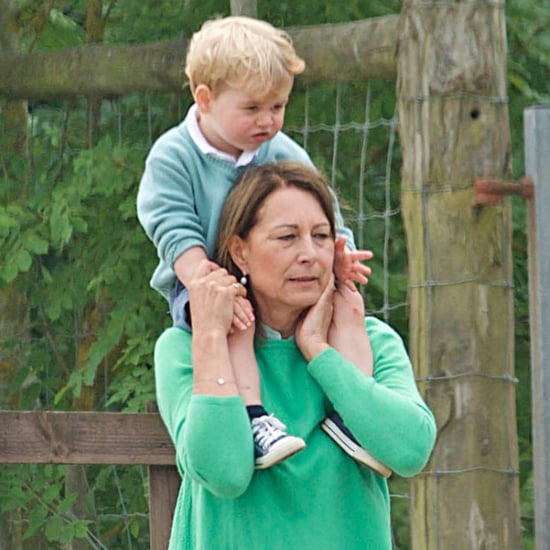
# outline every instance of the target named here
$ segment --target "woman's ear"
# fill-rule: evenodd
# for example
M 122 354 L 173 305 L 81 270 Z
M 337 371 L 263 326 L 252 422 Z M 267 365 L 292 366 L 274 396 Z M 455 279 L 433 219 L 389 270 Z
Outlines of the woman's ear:
M 198 108 L 200 113 L 209 113 L 212 97 L 212 91 L 206 84 L 201 84 L 196 87 L 194 95 L 195 102 Z
M 237 235 L 232 235 L 229 239 L 227 244 L 227 248 L 230 254 L 233 261 L 239 268 L 243 273 L 248 272 L 247 265 L 248 250 L 247 243 Z

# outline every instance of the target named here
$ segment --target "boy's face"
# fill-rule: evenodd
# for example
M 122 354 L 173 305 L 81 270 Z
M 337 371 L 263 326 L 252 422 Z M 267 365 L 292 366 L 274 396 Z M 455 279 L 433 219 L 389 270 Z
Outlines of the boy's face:
M 199 85 L 195 91 L 195 98 L 199 113 L 199 125 L 206 139 L 216 148 L 238 158 L 243 151 L 254 150 L 264 142 L 272 138 L 283 126 L 285 109 L 293 83 L 290 77 L 287 84 L 277 90 L 261 97 L 250 93 L 244 89 L 226 88 L 215 96 L 207 86 Z

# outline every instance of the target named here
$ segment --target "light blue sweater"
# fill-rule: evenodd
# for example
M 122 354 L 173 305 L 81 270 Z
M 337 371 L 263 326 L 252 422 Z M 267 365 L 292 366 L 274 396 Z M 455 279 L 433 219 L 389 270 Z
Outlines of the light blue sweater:
M 321 430 L 320 424 L 334 406 L 365 449 L 401 476 L 412 476 L 423 468 L 434 445 L 436 430 L 434 417 L 418 393 L 410 361 L 401 339 L 390 326 L 374 318 L 367 318 L 366 325 L 374 355 L 374 377 L 367 377 L 331 347 L 307 363 L 293 340 L 267 340 L 256 347 L 264 405 L 288 426 L 289 433 L 302 437 L 307 445 L 303 451 L 266 470 L 254 470 L 254 452 L 249 420 L 242 397 L 220 397 L 193 394 L 193 371 L 190 333 L 174 327 L 167 329 L 158 340 L 155 351 L 155 368 L 157 400 L 161 416 L 175 445 L 177 465 L 182 476 L 182 483 L 173 521 L 170 550 L 391 550 L 390 502 L 386 480 L 354 461 Z
M 243 169 L 212 155 L 203 154 L 192 139 L 185 121 L 164 133 L 154 144 L 148 156 L 137 197 L 137 211 L 139 220 L 158 251 L 159 263 L 151 280 L 151 286 L 168 299 L 176 279 L 173 267 L 175 260 L 188 249 L 195 246 L 202 247 L 209 258 L 213 258 L 220 214 L 227 195 Z M 284 133 L 279 132 L 273 139 L 261 145 L 252 164 L 263 164 L 280 160 L 294 160 L 313 166 L 307 152 Z M 355 248 L 353 236 L 350 230 L 344 228 L 339 206 L 335 198 L 338 234 L 346 236 L 349 248 Z

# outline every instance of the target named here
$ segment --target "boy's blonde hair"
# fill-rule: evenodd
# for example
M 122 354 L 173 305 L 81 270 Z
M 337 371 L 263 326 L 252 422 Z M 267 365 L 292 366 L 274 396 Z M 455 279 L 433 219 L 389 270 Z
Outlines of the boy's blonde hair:
M 296 53 L 290 37 L 285 31 L 277 29 L 267 22 L 243 16 L 231 16 L 224 18 L 206 21 L 198 31 L 191 38 L 187 54 L 185 71 L 193 95 L 197 86 L 201 84 L 208 86 L 215 96 L 229 86 L 236 89 L 244 88 L 247 92 L 262 96 L 267 95 L 283 86 L 296 75 L 302 73 L 306 64 Z

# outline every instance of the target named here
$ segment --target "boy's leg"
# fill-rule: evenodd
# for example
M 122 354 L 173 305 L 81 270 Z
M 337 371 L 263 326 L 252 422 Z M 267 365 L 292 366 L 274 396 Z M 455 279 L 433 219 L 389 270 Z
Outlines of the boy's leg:
M 236 330 L 228 337 L 229 351 L 240 395 L 243 399 L 250 418 L 255 450 L 255 469 L 265 469 L 291 456 L 305 447 L 305 442 L 300 438 L 287 434 L 285 425 L 272 415 L 268 415 L 263 406 L 261 395 L 261 385 L 259 371 L 254 351 L 254 333 L 255 327 L 251 326 L 245 331 Z
M 371 378 L 373 374 L 373 355 L 370 343 L 364 324 L 365 313 L 362 296 L 357 292 L 352 292 L 343 284 L 335 294 L 333 320 L 328 335 L 328 343 L 335 349 L 347 360 L 351 362 L 364 374 Z M 343 450 L 358 462 L 368 467 L 380 475 L 387 478 L 391 475 L 391 470 L 364 450 L 344 423 L 340 415 L 335 410 L 322 422 L 321 427 Z
M 229 350 L 239 392 L 244 402 L 251 421 L 251 427 L 254 440 L 256 469 L 262 469 L 267 468 L 289 457 L 305 447 L 305 442 L 300 438 L 287 435 L 285 425 L 272 415 L 268 415 L 263 406 L 261 396 L 261 387 L 258 367 L 254 352 L 254 325 L 245 331 L 236 331 L 228 337 Z M 174 325 L 192 332 L 192 321 L 189 315 L 189 298 L 187 290 L 178 280 L 170 296 L 170 311 Z
M 253 325 L 246 330 L 236 330 L 228 337 L 229 351 L 232 364 L 233 365 L 239 392 L 246 406 L 262 406 L 260 377 L 257 363 L 254 351 L 254 336 L 255 326 Z

